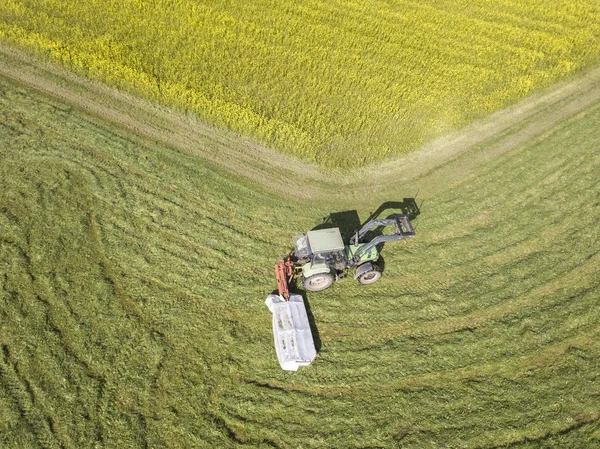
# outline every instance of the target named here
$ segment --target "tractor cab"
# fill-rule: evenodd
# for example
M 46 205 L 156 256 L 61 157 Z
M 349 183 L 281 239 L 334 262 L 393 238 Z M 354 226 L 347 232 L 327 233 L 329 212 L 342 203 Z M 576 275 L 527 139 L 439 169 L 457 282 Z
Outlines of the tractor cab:
M 295 255 L 299 264 L 304 265 L 308 263 L 312 265 L 317 264 L 324 264 L 338 271 L 343 271 L 346 267 L 346 249 L 339 228 L 326 229 L 310 231 L 303 235 L 294 237 Z

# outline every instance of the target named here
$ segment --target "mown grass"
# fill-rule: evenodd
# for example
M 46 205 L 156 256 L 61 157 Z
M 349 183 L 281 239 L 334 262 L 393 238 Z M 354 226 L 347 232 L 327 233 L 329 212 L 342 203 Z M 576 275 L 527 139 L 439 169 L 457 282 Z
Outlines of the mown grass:
M 410 152 L 424 142 L 518 100 L 599 61 L 600 11 L 594 1 L 585 0 L 522 2 L 420 1 L 382 2 L 377 0 L 324 2 L 305 0 L 282 4 L 268 0 L 229 2 L 106 0 L 67 2 L 55 0 L 5 0 L 0 6 L 0 38 L 94 78 L 198 114 L 202 120 L 242 133 L 293 155 L 329 167 L 355 167 Z
M 429 177 L 353 198 L 312 201 L 283 198 L 186 154 L 139 139 L 79 111 L 2 79 L 0 83 L 0 408 L 0 446 L 8 448 L 141 447 L 434 447 L 594 447 L 600 444 L 599 322 L 600 264 L 600 152 L 600 105 L 596 106 L 527 145 L 484 164 L 471 176 L 444 184 Z M 271 265 L 290 247 L 290 236 L 318 225 L 326 214 L 356 208 L 362 220 L 382 202 L 410 196 L 418 183 L 425 202 L 417 220 L 417 238 L 384 247 L 385 273 L 380 282 L 365 289 L 349 280 L 308 298 L 323 347 L 314 364 L 293 374 L 280 371 L 272 345 L 271 316 L 262 301 L 275 287 Z M 481 147 L 445 167 L 458 172 Z

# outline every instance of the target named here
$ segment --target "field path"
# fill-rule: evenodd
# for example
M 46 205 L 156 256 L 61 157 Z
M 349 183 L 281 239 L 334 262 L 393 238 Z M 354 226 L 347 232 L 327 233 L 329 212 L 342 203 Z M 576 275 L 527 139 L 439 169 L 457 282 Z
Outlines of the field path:
M 415 181 L 437 169 L 445 178 L 444 184 L 465 177 L 481 163 L 513 149 L 548 131 L 561 122 L 579 113 L 600 99 L 600 66 L 587 71 L 573 79 L 554 85 L 486 118 L 436 140 L 406 156 L 344 174 L 328 172 L 255 143 L 236 135 L 205 124 L 193 116 L 164 107 L 74 74 L 55 65 L 44 62 L 0 43 L 0 74 L 41 91 L 103 120 L 114 122 L 125 130 L 203 158 L 209 162 L 248 179 L 285 196 L 306 198 L 346 196 L 350 193 L 356 200 L 363 197 L 362 190 L 380 190 L 395 184 Z M 449 163 L 458 159 L 460 155 L 487 142 L 495 142 L 471 158 L 462 158 L 459 165 Z
M 192 116 L 150 102 L 75 74 L 52 64 L 47 63 L 0 43 L 0 75 L 36 89 L 99 118 L 98 124 L 102 125 L 106 120 L 117 124 L 127 132 L 123 135 L 131 137 L 131 133 L 176 148 L 181 151 L 199 156 L 213 164 L 258 183 L 267 188 L 287 195 L 304 197 L 318 194 L 314 183 L 329 180 L 317 168 L 228 132 L 208 125 Z M 310 185 L 300 190 L 288 180 L 311 179 Z
M 466 127 L 435 140 L 409 155 L 361 170 L 355 180 L 372 188 L 381 188 L 394 183 L 410 181 L 414 184 L 416 179 L 429 175 L 435 170 L 440 172 L 429 178 L 428 184 L 445 186 L 454 181 L 459 181 L 475 171 L 479 165 L 517 148 L 548 132 L 562 122 L 582 112 L 600 100 L 600 66 L 596 66 L 573 79 L 556 84 L 517 103 L 471 124 Z M 486 147 L 465 158 L 458 157 L 478 147 Z

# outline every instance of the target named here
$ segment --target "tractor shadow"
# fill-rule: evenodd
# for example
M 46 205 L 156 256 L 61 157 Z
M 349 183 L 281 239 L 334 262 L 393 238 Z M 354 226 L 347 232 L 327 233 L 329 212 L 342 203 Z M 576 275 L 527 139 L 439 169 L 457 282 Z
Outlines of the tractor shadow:
M 380 218 L 391 218 L 395 214 L 401 213 L 406 214 L 409 218 L 411 220 L 415 219 L 420 213 L 420 209 L 416 202 L 416 198 L 403 198 L 402 202 L 392 201 L 382 203 L 376 211 L 371 213 L 363 225 L 372 220 Z M 389 210 L 393 210 L 393 212 L 385 217 L 382 216 L 384 212 Z
M 370 221 L 376 219 L 391 218 L 396 214 L 401 213 L 407 215 L 411 221 L 421 214 L 420 209 L 416 202 L 416 198 L 404 198 L 403 201 L 389 201 L 381 204 L 376 211 L 370 213 L 369 217 L 362 223 L 361 222 L 357 210 L 351 210 L 339 212 L 334 212 L 323 218 L 322 223 L 314 227 L 312 230 L 318 230 L 338 227 L 340 230 L 345 241 L 351 237 L 353 233 Z
M 324 217 L 322 223 L 314 227 L 312 230 L 317 230 L 333 228 L 339 228 L 345 243 L 348 240 L 356 230 L 361 228 L 361 223 L 357 210 L 351 210 L 347 211 L 330 213 L 328 216 Z
M 303 300 L 306 310 L 311 332 L 316 350 L 319 354 L 322 344 L 317 326 L 316 327 L 316 322 L 313 314 L 305 291 L 299 291 L 295 292 L 302 295 Z

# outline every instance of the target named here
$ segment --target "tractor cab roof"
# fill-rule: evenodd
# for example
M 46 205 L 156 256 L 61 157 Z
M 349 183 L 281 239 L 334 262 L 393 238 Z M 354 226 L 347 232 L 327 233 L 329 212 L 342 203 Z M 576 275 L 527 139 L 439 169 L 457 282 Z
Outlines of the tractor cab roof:
M 307 235 L 312 253 L 328 252 L 341 250 L 345 248 L 339 228 L 332 228 L 328 229 L 308 231 Z

